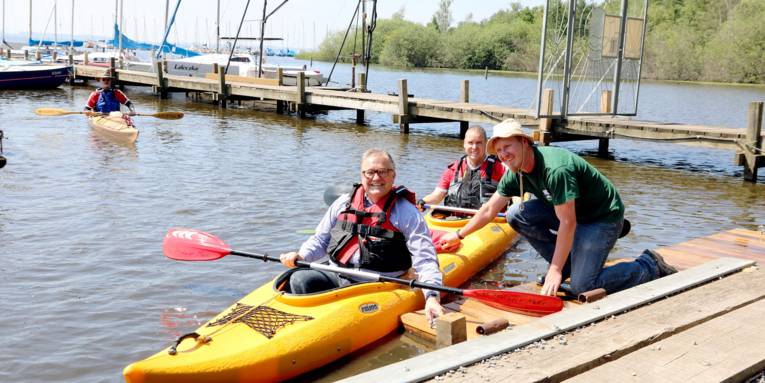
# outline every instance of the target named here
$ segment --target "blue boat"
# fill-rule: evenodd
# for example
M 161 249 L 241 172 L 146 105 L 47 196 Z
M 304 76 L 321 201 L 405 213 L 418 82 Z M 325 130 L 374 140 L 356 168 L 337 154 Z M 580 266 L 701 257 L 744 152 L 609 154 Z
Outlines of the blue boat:
M 7 61 L 0 61 L 0 90 L 7 89 L 51 89 L 60 86 L 69 76 L 71 72 L 71 67 L 66 65 L 59 65 L 27 64 L 29 63 L 20 64 Z

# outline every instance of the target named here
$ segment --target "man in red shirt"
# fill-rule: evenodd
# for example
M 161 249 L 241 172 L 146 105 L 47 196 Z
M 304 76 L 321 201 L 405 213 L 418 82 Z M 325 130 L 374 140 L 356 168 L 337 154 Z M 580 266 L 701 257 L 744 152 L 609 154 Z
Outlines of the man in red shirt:
M 428 195 L 417 202 L 420 207 L 425 204 L 437 204 L 443 200 L 445 205 L 449 206 L 474 209 L 479 209 L 483 203 L 489 199 L 496 190 L 497 184 L 504 174 L 506 169 L 502 163 L 494 155 L 486 156 L 486 149 L 487 138 L 485 130 L 479 126 L 472 126 L 466 132 L 463 144 L 465 155 L 447 167 L 442 176 L 436 188 Z
M 108 72 L 101 80 L 101 87 L 92 92 L 88 99 L 85 108 L 86 111 L 91 111 L 104 114 L 108 114 L 112 112 L 119 112 L 121 103 L 127 106 L 130 111 L 130 115 L 135 115 L 135 110 L 132 103 L 122 91 L 112 88 L 113 80 L 110 73 Z

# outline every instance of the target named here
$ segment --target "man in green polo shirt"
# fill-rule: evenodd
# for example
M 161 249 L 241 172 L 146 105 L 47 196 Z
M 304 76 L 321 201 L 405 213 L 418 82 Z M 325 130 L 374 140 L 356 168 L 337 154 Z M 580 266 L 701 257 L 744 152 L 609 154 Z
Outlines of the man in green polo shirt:
M 579 293 L 603 287 L 610 294 L 677 271 L 654 252 L 646 249 L 634 262 L 624 262 L 607 268 L 603 266 L 621 231 L 624 220 L 624 206 L 616 189 L 610 181 L 582 158 L 565 149 L 554 147 L 538 147 L 533 144 L 533 138 L 525 133 L 517 121 L 511 119 L 494 126 L 494 133 L 487 146 L 489 154 L 495 154 L 510 169 L 502 178 L 494 195 L 464 227 L 442 238 L 441 243 L 452 247 L 466 236 L 486 225 L 515 197 L 529 191 L 535 198 L 514 204 L 508 211 L 507 221 L 517 232 L 525 237 L 539 254 L 550 263 L 541 292 L 544 295 L 555 295 L 563 280 L 570 277 L 573 293 Z

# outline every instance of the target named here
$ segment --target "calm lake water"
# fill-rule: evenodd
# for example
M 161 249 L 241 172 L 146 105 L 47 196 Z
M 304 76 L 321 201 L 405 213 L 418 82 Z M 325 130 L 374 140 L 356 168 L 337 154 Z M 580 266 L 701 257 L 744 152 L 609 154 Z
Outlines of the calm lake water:
M 325 212 L 321 193 L 330 184 L 355 182 L 360 154 L 371 146 L 386 148 L 396 157 L 399 181 L 422 195 L 431 191 L 444 167 L 462 153 L 457 124 L 412 125 L 412 135 L 400 135 L 387 114 L 369 114 L 367 127 L 354 125 L 354 112 L 335 112 L 306 119 L 235 108 L 225 110 L 187 100 L 182 93 L 160 102 L 146 88 L 127 88 L 140 112 L 183 111 L 187 117 L 178 121 L 136 118 L 141 134 L 134 148 L 115 145 L 94 135 L 81 116 L 39 118 L 32 111 L 40 106 L 80 110 L 91 88 L 67 87 L 51 91 L 0 91 L 0 127 L 6 134 L 4 145 L 8 165 L 0 171 L 0 268 L 4 279 L 0 286 L 0 320 L 6 352 L 0 354 L 0 382 L 109 382 L 121 380 L 122 367 L 166 347 L 176 336 L 190 331 L 284 269 L 280 266 L 231 257 L 211 263 L 184 263 L 167 260 L 161 253 L 161 240 L 169 227 L 186 226 L 216 233 L 236 249 L 275 252 L 296 249 Z M 732 166 L 732 151 L 616 139 L 610 146 L 615 160 L 594 159 L 597 141 L 559 144 L 583 155 L 619 187 L 633 225 L 632 233 L 618 242 L 613 257 L 635 257 L 645 248 L 667 245 L 731 228 L 756 229 L 765 223 L 765 186 L 742 182 L 740 167 Z M 765 99 L 765 88 L 657 83 L 645 83 L 641 89 L 640 118 L 736 127 L 745 127 L 748 102 Z M 408 78 L 410 92 L 423 98 L 458 99 L 460 79 L 471 79 L 471 101 L 529 108 L 535 89 L 535 78 L 490 76 L 486 81 L 480 73 L 406 72 L 373 67 L 369 87 L 379 92 L 396 91 L 396 79 Z M 301 379 L 333 380 L 428 351 L 428 347 L 396 333 L 377 345 Z M 522 241 L 472 283 L 480 286 L 500 282 L 510 285 L 535 279 L 547 266 Z M 350 68 L 340 65 L 334 78 L 348 80 Z M 330 65 L 315 63 L 326 74 Z

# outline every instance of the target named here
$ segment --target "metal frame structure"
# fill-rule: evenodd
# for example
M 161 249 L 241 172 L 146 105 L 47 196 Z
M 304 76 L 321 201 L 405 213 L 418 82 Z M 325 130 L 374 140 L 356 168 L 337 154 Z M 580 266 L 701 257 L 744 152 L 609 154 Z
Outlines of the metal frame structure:
M 645 39 L 645 34 L 647 30 L 647 20 L 648 0 L 632 0 L 633 4 L 642 2 L 642 17 L 629 17 L 629 10 L 630 0 L 620 0 L 620 9 L 619 16 L 610 16 L 619 18 L 619 29 L 617 42 L 617 53 L 614 58 L 613 95 L 611 102 L 610 112 L 606 113 L 598 111 L 572 111 L 572 77 L 577 78 L 576 69 L 572 64 L 576 34 L 575 26 L 578 20 L 582 26 L 588 22 L 584 14 L 577 16 L 577 0 L 546 0 L 543 16 L 536 100 L 536 117 L 541 118 L 565 118 L 569 116 L 633 116 L 637 114 Z M 551 34 L 551 30 L 559 32 L 563 23 L 556 30 L 548 27 L 551 18 L 559 14 L 551 15 L 551 4 L 556 6 L 556 11 L 566 7 L 565 18 L 565 47 L 558 55 L 556 61 L 546 68 L 546 64 L 551 64 L 546 60 L 554 57 L 546 58 L 546 54 L 551 53 L 547 42 L 557 37 Z M 553 112 L 549 115 L 542 112 L 541 105 L 542 94 L 549 77 L 554 75 L 561 59 L 563 59 L 562 83 L 559 102 L 554 102 Z M 620 103 L 626 97 L 620 97 L 623 90 L 624 64 L 627 59 L 634 63 L 633 67 L 637 66 L 635 82 L 634 101 L 630 108 L 620 107 Z M 625 47 L 628 34 L 633 31 L 628 30 L 627 25 L 630 19 L 642 20 L 642 27 L 640 31 L 639 58 L 625 57 Z M 611 70 L 611 65 L 597 81 L 584 101 L 586 103 Z M 586 58 L 590 60 L 589 51 Z

